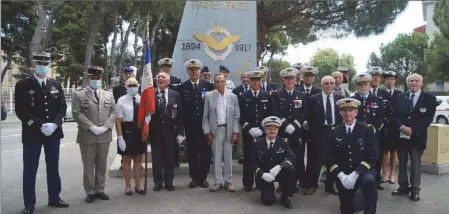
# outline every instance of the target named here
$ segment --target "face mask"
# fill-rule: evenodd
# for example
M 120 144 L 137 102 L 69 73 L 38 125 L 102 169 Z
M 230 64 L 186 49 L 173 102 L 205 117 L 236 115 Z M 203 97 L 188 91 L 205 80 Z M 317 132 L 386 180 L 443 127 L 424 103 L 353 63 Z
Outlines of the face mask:
M 49 71 L 49 66 L 36 65 L 36 67 L 35 72 L 40 76 L 46 76 Z
M 95 91 L 96 90 L 102 86 L 102 84 L 101 80 L 90 80 L 89 84 L 91 88 L 92 87 Z
M 127 88 L 127 94 L 129 94 L 129 95 L 134 97 L 135 96 L 136 96 L 138 92 L 138 88 L 136 87 L 129 87 L 131 88 Z

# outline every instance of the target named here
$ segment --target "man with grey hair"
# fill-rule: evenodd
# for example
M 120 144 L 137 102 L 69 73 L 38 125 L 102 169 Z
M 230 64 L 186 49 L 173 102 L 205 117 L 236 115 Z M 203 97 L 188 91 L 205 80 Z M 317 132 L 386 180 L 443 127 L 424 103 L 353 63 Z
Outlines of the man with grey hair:
M 334 92 L 339 95 L 345 98 L 350 97 L 350 95 L 349 91 L 341 87 L 342 82 L 343 84 L 343 79 L 344 79 L 343 75 L 340 71 L 336 71 L 331 74 L 335 81 L 335 85 Z
M 421 90 L 423 83 L 423 78 L 420 74 L 413 73 L 406 78 L 407 85 L 410 92 L 405 92 L 397 95 L 396 99 L 392 100 L 391 104 L 392 108 L 392 121 L 400 131 L 400 138 L 398 147 L 399 169 L 399 174 L 398 178 L 399 188 L 391 194 L 397 196 L 410 194 L 411 201 L 419 201 L 421 196 L 419 196 L 421 180 L 421 159 L 423 152 L 426 148 L 427 138 L 427 129 L 430 125 L 434 117 L 437 104 L 435 96 Z M 407 164 L 409 157 L 411 161 L 410 170 L 410 187 L 407 172 Z
M 308 122 L 312 139 L 311 143 L 307 143 L 307 161 L 304 195 L 310 195 L 315 193 L 318 186 L 318 180 L 322 166 L 325 162 L 325 155 L 328 145 L 331 132 L 333 127 L 342 123 L 341 115 L 339 113 L 336 102 L 344 97 L 339 96 L 341 95 L 334 94 L 334 90 L 335 80 L 330 76 L 324 76 L 321 81 L 322 88 L 322 92 L 309 97 L 307 101 L 307 113 L 306 118 Z M 325 191 L 335 195 L 338 194 L 334 187 L 334 179 L 328 176 L 325 183 Z

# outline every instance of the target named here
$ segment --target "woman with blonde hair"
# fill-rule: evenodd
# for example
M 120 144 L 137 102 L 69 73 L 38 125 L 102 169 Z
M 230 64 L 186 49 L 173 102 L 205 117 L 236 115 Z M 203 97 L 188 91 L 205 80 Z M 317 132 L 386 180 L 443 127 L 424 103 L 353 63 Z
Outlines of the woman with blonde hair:
M 130 179 L 131 169 L 131 162 L 133 160 L 135 184 L 135 192 L 142 195 L 144 194 L 144 190 L 141 189 L 140 184 L 140 178 L 142 154 L 145 152 L 145 146 L 141 139 L 141 129 L 137 126 L 138 109 L 140 101 L 140 97 L 138 94 L 138 89 L 139 85 L 137 80 L 133 77 L 130 77 L 125 83 L 127 94 L 119 98 L 117 102 L 117 116 L 116 127 L 118 139 L 118 153 L 123 156 L 123 169 L 125 180 L 125 195 L 131 196 L 133 193 L 131 189 Z

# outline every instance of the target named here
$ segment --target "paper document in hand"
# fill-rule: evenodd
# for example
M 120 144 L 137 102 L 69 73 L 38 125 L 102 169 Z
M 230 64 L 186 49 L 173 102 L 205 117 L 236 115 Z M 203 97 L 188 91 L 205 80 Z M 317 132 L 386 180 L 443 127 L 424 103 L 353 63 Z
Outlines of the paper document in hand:
M 411 137 L 406 135 L 402 132 L 400 132 L 400 137 L 399 135 L 400 138 L 409 140 L 410 138 Z

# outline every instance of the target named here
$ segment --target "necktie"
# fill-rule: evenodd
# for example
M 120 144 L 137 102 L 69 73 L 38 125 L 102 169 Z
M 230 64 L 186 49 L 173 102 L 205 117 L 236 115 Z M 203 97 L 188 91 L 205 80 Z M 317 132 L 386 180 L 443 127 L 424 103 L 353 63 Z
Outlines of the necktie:
M 266 90 L 265 85 L 266 84 L 262 84 L 262 90 L 266 91 L 264 90 Z
M 376 96 L 377 96 L 377 94 L 376 89 L 373 89 L 373 95 Z
M 194 83 L 193 88 L 195 91 L 197 87 L 197 83 Z
M 309 95 L 310 93 L 310 89 L 306 89 L 306 94 Z
M 97 101 L 98 103 L 99 101 L 99 97 L 97 91 L 94 91 L 94 95 Z
M 410 112 L 411 112 L 414 106 L 414 100 L 415 94 L 412 94 L 410 99 L 409 102 L 409 106 Z
M 350 127 L 349 127 L 347 131 L 347 134 L 350 135 L 352 131 Z
M 167 111 L 166 103 L 165 94 L 165 90 L 161 90 L 160 92 L 162 96 L 162 102 L 160 104 L 162 108 L 163 113 L 165 113 L 166 115 Z
M 290 104 L 292 100 L 292 92 L 288 92 L 288 97 L 287 95 L 288 101 Z
M 327 98 L 326 107 L 326 117 L 327 125 L 332 125 L 332 113 L 331 104 L 330 97 L 328 94 Z
M 270 152 L 273 148 L 273 142 L 270 142 L 269 146 L 269 150 Z
M 257 92 L 254 92 L 254 98 L 257 98 Z
M 390 93 L 391 96 L 393 96 L 393 94 L 394 90 L 391 90 Z
M 244 87 L 244 91 L 247 91 L 248 90 L 248 86 L 246 84 Z
M 45 92 L 45 86 L 46 88 L 45 81 L 42 81 L 41 86 L 42 91 Z
M 137 124 L 138 110 L 138 103 L 136 101 L 136 97 L 132 97 L 133 103 L 133 123 Z

